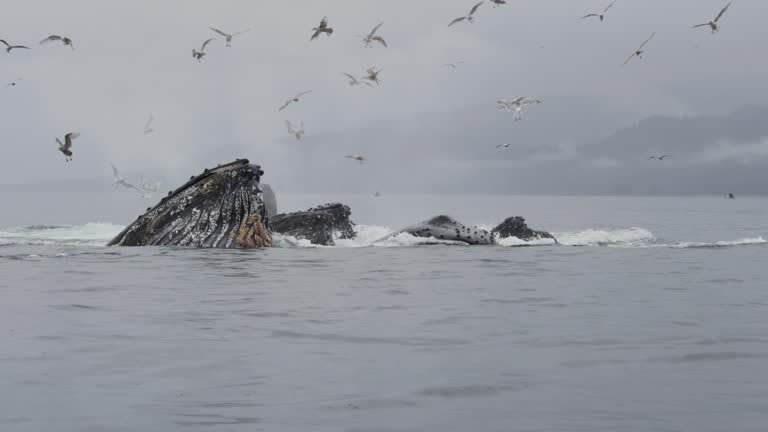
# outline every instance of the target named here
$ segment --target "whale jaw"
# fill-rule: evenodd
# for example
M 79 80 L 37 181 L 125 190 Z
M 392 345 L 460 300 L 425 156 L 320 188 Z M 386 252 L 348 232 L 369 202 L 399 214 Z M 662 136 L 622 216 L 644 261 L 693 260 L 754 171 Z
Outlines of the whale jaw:
M 206 248 L 247 248 L 268 247 L 272 245 L 272 238 L 269 229 L 269 220 L 259 184 L 263 172 L 259 166 L 250 164 L 248 160 L 242 159 L 232 163 L 205 170 L 201 175 L 192 178 L 184 185 L 161 200 L 159 204 L 147 211 L 110 242 L 108 246 L 172 246 Z

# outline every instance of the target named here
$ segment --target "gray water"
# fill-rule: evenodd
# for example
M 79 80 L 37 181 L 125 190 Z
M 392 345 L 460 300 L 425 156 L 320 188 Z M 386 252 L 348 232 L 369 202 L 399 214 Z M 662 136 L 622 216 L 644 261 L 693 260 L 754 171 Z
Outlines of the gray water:
M 493 224 L 510 215 L 524 215 L 532 227 L 556 232 L 568 246 L 480 247 L 399 245 L 331 248 L 288 247 L 248 251 L 190 250 L 167 248 L 104 248 L 96 245 L 139 214 L 146 201 L 112 194 L 32 199 L 8 192 L 0 198 L 0 266 L 0 431 L 21 431 L 765 431 L 768 426 L 768 251 L 768 199 L 744 197 L 729 201 L 719 197 L 669 198 L 460 196 L 280 196 L 281 210 L 293 210 L 333 200 L 350 203 L 357 223 L 394 228 L 445 212 L 469 224 Z

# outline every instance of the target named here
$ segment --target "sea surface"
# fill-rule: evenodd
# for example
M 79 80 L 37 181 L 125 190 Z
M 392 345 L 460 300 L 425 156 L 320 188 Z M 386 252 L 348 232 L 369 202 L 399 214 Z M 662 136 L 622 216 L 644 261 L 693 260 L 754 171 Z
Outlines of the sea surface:
M 4 193 L 0 195 L 0 431 L 387 431 L 611 431 L 768 431 L 768 197 L 557 197 L 482 195 L 361 195 L 321 196 L 277 195 L 281 211 L 298 210 L 332 200 L 350 204 L 360 237 L 333 247 L 316 247 L 299 239 L 277 238 L 278 248 L 240 251 L 163 248 L 109 248 L 102 246 L 152 203 L 126 193 Z M 465 223 L 491 227 L 508 216 L 523 215 L 532 228 L 553 231 L 562 244 L 527 244 L 509 239 L 501 247 L 426 245 L 408 235 L 372 245 L 388 232 L 444 212 Z

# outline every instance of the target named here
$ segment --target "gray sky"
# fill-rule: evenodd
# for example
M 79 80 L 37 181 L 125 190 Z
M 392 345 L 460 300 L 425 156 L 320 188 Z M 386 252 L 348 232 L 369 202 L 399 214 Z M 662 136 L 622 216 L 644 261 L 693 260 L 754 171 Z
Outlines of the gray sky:
M 654 114 L 686 116 L 729 112 L 747 104 L 766 104 L 768 63 L 762 55 L 768 35 L 768 8 L 759 0 L 736 0 L 722 21 L 722 31 L 716 35 L 690 26 L 714 17 L 725 0 L 618 0 L 603 23 L 579 20 L 580 15 L 602 9 L 608 0 L 510 0 L 510 4 L 493 9 L 488 1 L 478 12 L 476 23 L 447 27 L 448 21 L 467 12 L 474 1 L 460 0 L 296 0 L 289 2 L 222 1 L 208 2 L 135 0 L 130 2 L 7 0 L 0 18 L 0 38 L 34 47 L 29 52 L 0 53 L 0 79 L 5 83 L 18 77 L 25 78 L 17 87 L 0 89 L 0 108 L 5 150 L 0 165 L 0 184 L 111 176 L 110 161 L 129 174 L 154 173 L 175 182 L 205 167 L 243 156 L 263 165 L 268 181 L 292 190 L 342 187 L 347 183 L 379 188 L 399 171 L 401 188 L 413 183 L 439 186 L 448 169 L 455 185 L 478 181 L 478 170 L 492 164 L 501 172 L 519 167 L 522 160 L 561 162 L 584 154 L 579 146 L 607 138 L 617 130 Z M 522 95 L 541 97 L 545 104 L 529 108 L 526 121 L 516 123 L 495 109 L 495 100 Z M 212 35 L 209 25 L 233 32 L 253 25 L 254 30 L 235 39 L 232 48 L 225 48 L 223 40 L 213 41 L 202 64 L 195 63 L 190 51 Z M 341 72 L 360 74 L 371 64 L 384 69 L 380 88 L 348 88 Z M 713 162 L 746 151 L 724 141 L 689 157 Z M 75 162 L 66 165 L 53 140 L 74 129 L 83 135 L 75 142 Z M 390 47 L 363 48 L 358 37 L 379 22 Z M 625 58 L 654 30 L 658 35 L 647 47 L 645 59 L 621 66 Z M 306 122 L 307 136 L 300 144 L 288 138 L 283 121 Z M 41 46 L 36 43 L 52 32 L 72 37 L 76 52 L 55 44 Z M 336 33 L 309 43 L 310 30 L 325 15 Z M 287 97 L 307 88 L 315 92 L 280 114 L 276 109 Z M 751 160 L 768 158 L 763 140 L 746 143 Z M 514 158 L 499 155 L 493 148 L 502 140 L 515 143 Z M 150 112 L 155 115 L 157 133 L 144 137 L 141 130 Z M 342 156 L 353 153 L 367 154 L 372 160 L 362 168 Z M 596 167 L 615 168 L 617 161 L 589 155 Z M 536 182 L 543 172 L 532 168 L 520 181 Z M 453 72 L 440 64 L 462 59 L 468 63 Z M 548 171 L 545 183 L 560 184 L 557 171 Z M 453 150 L 441 153 L 443 142 Z

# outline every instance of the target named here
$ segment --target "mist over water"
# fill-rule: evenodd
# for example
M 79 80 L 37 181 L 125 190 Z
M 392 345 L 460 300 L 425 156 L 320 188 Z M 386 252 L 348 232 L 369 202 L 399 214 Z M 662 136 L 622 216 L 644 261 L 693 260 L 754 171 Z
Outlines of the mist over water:
M 768 199 L 747 197 L 729 200 L 718 197 L 653 198 L 433 195 L 335 196 L 352 207 L 359 237 L 326 249 L 283 237 L 278 248 L 245 251 L 102 247 L 128 222 L 124 216 L 140 209 L 115 209 L 115 217 L 95 221 L 40 205 L 41 213 L 8 212 L 33 223 L 0 224 L 0 329 L 0 383 L 0 429 L 14 431 L 147 430 L 421 431 L 432 430 L 761 431 L 768 420 L 768 366 L 765 272 Z M 522 215 L 533 228 L 553 231 L 561 243 L 521 247 L 513 239 L 499 247 L 424 246 L 414 237 L 401 237 L 372 247 L 371 243 L 388 232 L 444 212 L 468 224 L 494 225 L 507 216 Z M 334 200 L 332 196 L 283 195 L 278 201 L 283 212 Z M 108 203 L 84 196 L 97 213 L 109 215 Z

